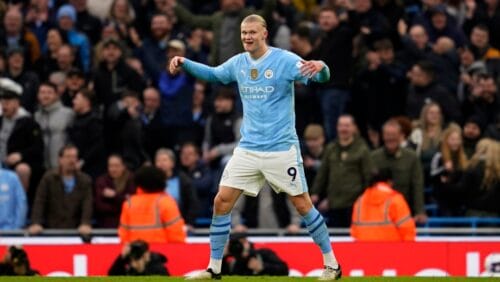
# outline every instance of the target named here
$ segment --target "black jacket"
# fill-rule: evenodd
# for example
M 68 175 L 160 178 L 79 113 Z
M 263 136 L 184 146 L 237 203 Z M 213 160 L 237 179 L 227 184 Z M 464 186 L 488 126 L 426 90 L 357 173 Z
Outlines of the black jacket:
M 78 148 L 80 157 L 84 162 L 82 169 L 84 172 L 88 174 L 94 179 L 105 171 L 105 166 L 106 162 L 104 146 L 102 121 L 96 112 L 91 111 L 80 115 L 76 115 L 72 125 L 67 130 L 69 141 Z
M 335 75 L 331 75 L 329 83 L 328 83 L 322 87 L 332 87 L 347 88 L 349 84 L 349 79 L 351 74 L 352 56 L 352 42 L 354 33 L 349 26 L 342 24 L 336 28 L 326 33 L 321 37 L 321 41 L 317 48 L 312 52 L 311 57 L 323 60 Z
M 460 122 L 462 118 L 461 110 L 457 98 L 443 87 L 435 82 L 431 82 L 428 86 L 422 87 L 411 86 L 408 94 L 406 106 L 406 114 L 412 119 L 418 119 L 422 108 L 429 101 L 433 101 L 439 104 L 445 120 L 447 122 L 451 121 Z
M 120 99 L 122 94 L 125 89 L 129 89 L 141 93 L 145 86 L 145 84 L 141 76 L 134 70 L 126 64 L 124 60 L 120 60 L 113 70 L 108 70 L 107 66 L 105 62 L 101 62 L 97 70 L 93 73 L 94 89 L 98 102 L 103 103 L 106 109 L 114 102 Z
M 196 217 L 198 213 L 199 203 L 197 193 L 189 177 L 183 171 L 179 171 L 177 175 L 179 177 L 180 185 L 180 196 L 181 198 L 179 203 L 179 207 L 181 214 L 184 219 L 186 224 L 194 225 Z
M 134 268 L 130 267 L 128 259 L 125 259 L 120 255 L 116 258 L 109 270 L 108 273 L 109 276 L 134 276 L 157 275 L 164 275 L 168 276 L 169 274 L 168 269 L 164 266 L 168 259 L 163 254 L 154 252 L 150 252 L 150 261 L 146 265 L 144 272 L 137 272 Z
M 22 73 L 15 77 L 8 73 L 7 72 L 7 77 L 11 78 L 11 79 L 20 84 L 23 88 L 23 93 L 21 97 L 21 104 L 28 112 L 34 113 L 37 102 L 37 96 L 39 84 L 39 78 L 37 74 L 31 71 L 24 70 Z
M 7 142 L 7 155 L 16 152 L 20 153 L 22 157 L 22 161 L 28 163 L 33 168 L 41 168 L 43 161 L 43 155 L 44 145 L 40 127 L 32 117 L 25 116 L 18 119 L 15 124 L 11 134 Z M 3 116 L 0 120 L 0 128 L 2 127 L 3 121 Z

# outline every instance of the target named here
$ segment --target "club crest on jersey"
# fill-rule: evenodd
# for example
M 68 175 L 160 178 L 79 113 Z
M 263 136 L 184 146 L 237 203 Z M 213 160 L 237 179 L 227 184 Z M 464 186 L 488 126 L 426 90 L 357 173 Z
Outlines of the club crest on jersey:
M 273 76 L 273 71 L 271 69 L 267 69 L 264 74 L 265 78 L 267 79 L 271 79 Z
M 250 72 L 250 76 L 252 80 L 256 80 L 258 76 L 258 70 L 256 69 L 251 69 Z

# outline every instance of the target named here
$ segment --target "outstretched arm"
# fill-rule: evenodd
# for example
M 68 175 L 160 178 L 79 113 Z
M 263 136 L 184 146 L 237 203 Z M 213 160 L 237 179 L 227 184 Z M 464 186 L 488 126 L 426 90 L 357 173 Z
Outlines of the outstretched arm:
M 315 60 L 311 60 L 309 61 L 301 61 L 300 71 L 302 75 L 307 77 L 311 79 L 313 81 L 323 83 L 323 82 L 327 82 L 330 78 L 330 71 L 328 67 L 323 61 Z
M 232 76 L 229 70 L 229 64 L 225 63 L 217 67 L 212 67 L 192 61 L 184 57 L 180 57 L 176 56 L 171 61 L 169 66 L 169 70 L 171 74 L 176 74 L 182 69 L 186 71 L 195 77 L 209 82 L 221 82 L 226 84 L 232 81 Z

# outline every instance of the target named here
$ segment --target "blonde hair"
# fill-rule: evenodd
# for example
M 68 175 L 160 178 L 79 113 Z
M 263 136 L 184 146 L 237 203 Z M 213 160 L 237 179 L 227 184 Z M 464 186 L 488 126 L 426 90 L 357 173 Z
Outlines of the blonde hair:
M 260 23 L 263 27 L 267 29 L 267 24 L 265 20 L 262 16 L 256 14 L 252 14 L 246 17 L 242 20 L 241 24 L 248 23 Z
M 449 147 L 447 140 L 454 133 L 458 134 L 461 140 L 462 138 L 462 131 L 460 127 L 456 124 L 452 122 L 444 131 L 442 135 L 441 142 L 441 152 L 443 160 L 443 163 L 445 163 L 452 160 L 452 154 L 454 154 Z M 461 144 L 459 149 L 457 153 L 458 157 L 458 169 L 464 170 L 467 166 L 467 158 L 465 154 L 463 144 Z
M 433 102 L 429 102 L 431 103 L 428 103 L 422 108 L 419 121 L 419 125 L 422 131 L 422 138 L 421 151 L 427 150 L 431 147 L 433 143 L 437 143 L 440 139 L 442 132 L 442 128 L 443 118 L 439 104 Z M 429 137 L 428 133 L 429 125 L 427 121 L 427 115 L 429 111 L 432 107 L 438 107 L 440 111 L 440 123 L 435 136 L 433 138 Z
M 480 162 L 484 162 L 485 166 L 482 187 L 487 190 L 493 184 L 500 181 L 500 143 L 492 139 L 485 138 L 480 140 L 476 146 L 475 152 L 471 159 L 469 164 L 469 168 L 475 168 Z

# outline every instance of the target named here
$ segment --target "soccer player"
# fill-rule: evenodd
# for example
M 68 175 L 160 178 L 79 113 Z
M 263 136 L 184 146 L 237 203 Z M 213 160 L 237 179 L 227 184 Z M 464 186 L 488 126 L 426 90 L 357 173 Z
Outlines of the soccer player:
M 335 280 L 341 278 L 341 269 L 332 250 L 328 232 L 323 218 L 311 203 L 304 174 L 298 139 L 295 128 L 294 97 L 294 80 L 306 83 L 310 80 L 318 82 L 327 82 L 330 76 L 329 69 L 323 61 L 305 61 L 291 52 L 268 46 L 266 42 L 268 34 L 266 22 L 260 15 L 249 15 L 241 22 L 241 39 L 246 52 L 234 56 L 224 63 L 216 67 L 211 67 L 197 63 L 183 57 L 173 57 L 168 68 L 173 75 L 182 69 L 196 77 L 211 82 L 220 82 L 224 83 L 237 82 L 243 105 L 243 120 L 241 128 L 241 139 L 222 175 L 219 190 L 214 201 L 214 212 L 210 229 L 210 261 L 207 270 L 186 278 L 192 280 L 220 279 L 221 265 L 224 247 L 229 237 L 231 220 L 230 213 L 238 197 L 243 193 L 255 197 L 266 180 L 276 192 L 284 192 L 289 195 L 291 201 L 302 216 L 314 241 L 321 249 L 325 268 L 319 280 Z

